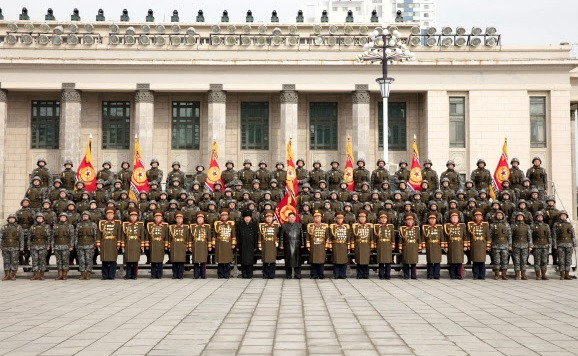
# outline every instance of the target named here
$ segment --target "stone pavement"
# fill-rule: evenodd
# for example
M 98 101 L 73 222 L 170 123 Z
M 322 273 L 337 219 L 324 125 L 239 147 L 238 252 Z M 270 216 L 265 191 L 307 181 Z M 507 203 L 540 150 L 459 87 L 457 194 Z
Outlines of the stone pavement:
M 22 274 L 16 282 L 0 282 L 0 354 L 27 355 L 209 355 L 364 355 L 525 355 L 569 355 L 578 353 L 578 281 L 498 281 L 448 280 L 431 281 L 424 279 L 382 281 L 373 277 L 369 280 L 283 280 L 241 279 L 219 280 L 212 277 L 206 280 L 149 279 L 102 281 L 98 279 L 78 281 L 76 271 L 68 281 L 54 281 L 52 271 L 48 280 L 31 282 Z

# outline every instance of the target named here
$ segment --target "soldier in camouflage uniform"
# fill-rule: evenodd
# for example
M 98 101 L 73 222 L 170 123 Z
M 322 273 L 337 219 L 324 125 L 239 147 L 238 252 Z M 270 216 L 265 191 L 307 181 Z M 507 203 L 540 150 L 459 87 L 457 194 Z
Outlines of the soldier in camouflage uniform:
M 163 171 L 158 168 L 159 166 L 159 162 L 156 158 L 152 158 L 150 164 L 151 168 L 150 169 L 146 171 L 146 175 L 147 179 L 150 183 L 154 181 L 158 183 L 162 182 L 163 175 L 164 175 Z
M 353 171 L 353 180 L 355 185 L 355 189 L 360 189 L 363 182 L 369 182 L 371 178 L 371 176 L 370 172 L 366 169 L 365 165 L 366 165 L 365 161 L 363 158 L 359 158 L 356 162 L 357 166 Z
M 557 251 L 557 257 L 560 274 L 560 279 L 571 280 L 569 273 L 572 261 L 573 248 L 577 246 L 574 230 L 572 225 L 568 220 L 568 213 L 563 209 L 559 214 L 559 221 L 554 224 L 553 231 L 553 244 Z
M 128 191 L 130 190 L 130 184 L 133 172 L 130 168 L 130 166 L 129 162 L 125 161 L 124 160 L 121 164 L 121 169 L 117 174 L 117 179 L 121 181 L 121 186 L 123 190 Z
M 453 191 L 457 191 L 460 185 L 460 181 L 461 179 L 459 174 L 455 169 L 455 164 L 453 160 L 448 160 L 446 164 L 447 169 L 445 170 L 447 171 L 442 172 L 439 179 L 448 178 L 450 182 L 450 187 Z
M 400 190 L 399 185 L 401 181 L 407 182 L 408 180 L 409 182 L 410 172 L 407 168 L 408 165 L 406 160 L 400 160 L 399 165 L 398 163 L 399 168 L 394 174 L 394 180 L 398 185 L 398 190 L 399 188 Z
M 76 172 L 72 170 L 73 166 L 73 164 L 71 160 L 65 160 L 64 165 L 65 169 L 60 173 L 60 179 L 62 183 L 62 186 L 69 191 L 73 191 L 74 190 L 74 186 L 76 182 Z
M 284 168 L 285 166 L 283 162 L 279 161 L 277 161 L 275 166 L 276 170 L 272 172 L 272 176 L 271 183 L 275 180 L 278 184 L 278 188 L 282 191 L 284 191 L 286 182 L 287 175 L 287 171 Z M 271 191 L 273 191 L 275 187 L 271 186 Z M 282 193 L 281 196 L 283 195 Z
M 42 201 L 47 197 L 47 188 L 41 187 L 41 179 L 38 175 L 32 178 L 32 183 L 25 193 L 25 197 L 29 199 L 31 208 L 36 211 L 40 210 L 42 205 Z
M 4 266 L 4 276 L 3 281 L 10 280 L 15 280 L 18 267 L 18 260 L 19 252 L 24 250 L 24 236 L 22 228 L 16 223 L 17 219 L 15 214 L 10 214 L 7 219 L 7 224 L 3 225 L 0 231 L 0 249 L 2 250 L 2 254 Z
M 23 198 L 20 204 L 21 208 L 16 212 L 17 222 L 21 227 L 23 231 L 24 239 L 24 248 L 20 251 L 19 258 L 19 265 L 29 265 L 30 255 L 31 257 L 30 246 L 30 227 L 34 224 L 35 218 L 35 214 L 34 210 L 30 206 L 30 202 L 28 198 Z
M 495 221 L 490 226 L 490 235 L 489 242 L 491 242 L 492 250 L 492 256 L 494 275 L 494 279 L 498 280 L 501 271 L 501 276 L 502 280 L 507 280 L 507 270 L 509 258 L 509 254 L 508 252 L 512 250 L 512 238 L 511 229 L 504 216 L 504 212 L 498 211 L 495 215 Z
M 325 181 L 326 175 L 325 171 L 321 169 L 321 164 L 319 160 L 315 160 L 313 164 L 313 168 L 314 169 L 309 172 L 309 182 L 313 190 L 314 189 L 320 189 L 320 183 L 321 181 Z
M 44 280 L 44 275 L 46 268 L 46 254 L 52 243 L 52 232 L 50 226 L 45 224 L 43 215 L 40 213 L 35 214 L 35 222 L 30 229 L 30 245 L 33 276 L 30 280 Z
M 510 184 L 511 182 L 511 187 L 514 191 L 522 188 L 522 181 L 524 177 L 524 173 L 519 167 L 519 163 L 520 163 L 518 158 L 512 158 L 511 163 L 509 178 Z
M 296 176 L 300 187 L 304 186 L 304 185 L 309 183 L 310 176 L 309 171 L 303 166 L 305 166 L 305 162 L 303 158 L 298 158 L 295 164 L 297 165 L 296 172 Z
M 225 186 L 225 188 L 228 188 L 232 186 L 233 181 L 234 181 L 238 178 L 236 170 L 234 170 L 234 163 L 230 160 L 228 160 L 225 165 L 226 169 L 221 172 L 221 178 Z
M 552 244 L 551 231 L 549 226 L 544 221 L 544 211 L 538 211 L 535 215 L 535 220 L 532 229 L 532 238 L 534 246 L 533 250 L 534 262 L 534 267 L 536 275 L 536 280 L 547 280 L 548 278 L 546 275 L 550 249 Z
M 531 252 L 533 246 L 532 237 L 532 227 L 524 222 L 524 216 L 520 211 L 515 214 L 515 221 L 512 226 L 512 241 L 513 251 L 512 255 L 514 263 L 514 267 L 516 275 L 516 280 L 527 280 L 526 271 L 526 261 L 527 261 L 529 252 Z
M 259 163 L 259 169 L 255 171 L 255 178 L 259 180 L 260 184 L 260 188 L 263 190 L 268 190 L 270 186 L 271 174 L 271 173 L 267 168 L 267 163 L 263 160 L 262 159 Z
M 437 190 L 439 187 L 439 180 L 437 172 L 431 168 L 433 164 L 431 160 L 430 159 L 426 159 L 423 164 L 422 174 L 422 178 L 423 180 L 427 180 L 429 184 L 429 190 Z
M 108 192 L 112 187 L 112 183 L 114 179 L 114 174 L 111 170 L 112 165 L 110 161 L 105 161 L 102 165 L 102 169 L 97 172 L 96 176 L 97 180 L 102 180 L 103 182 L 103 189 Z
M 239 170 L 237 174 L 240 181 L 241 181 L 243 189 L 250 190 L 251 188 L 252 183 L 255 178 L 255 173 L 252 169 L 251 171 L 252 164 L 250 160 L 246 159 L 243 163 L 243 169 Z
M 52 184 L 52 176 L 50 172 L 46 166 L 47 162 L 44 158 L 39 158 L 37 161 L 37 168 L 34 169 L 31 174 L 32 177 L 38 176 L 41 180 L 41 187 L 46 188 L 50 187 Z
M 66 280 L 69 269 L 69 262 L 70 253 L 76 244 L 76 233 L 73 225 L 68 222 L 68 215 L 65 213 L 60 213 L 59 216 L 58 223 L 54 224 L 53 229 L 53 237 L 51 247 L 56 257 L 57 268 L 58 272 L 57 280 Z
M 373 187 L 381 187 L 384 181 L 389 181 L 389 173 L 387 169 L 385 167 L 385 161 L 382 159 L 378 159 L 376 163 L 377 167 L 372 173 L 371 176 L 371 183 Z M 356 189 L 360 189 L 358 188 L 356 187 Z
M 331 162 L 331 168 L 326 174 L 326 179 L 328 183 L 328 186 L 329 190 L 337 190 L 339 186 L 339 182 L 340 183 L 344 176 L 343 172 L 339 168 L 339 162 L 335 159 L 334 158 Z
M 547 192 L 547 185 L 548 179 L 546 170 L 541 166 L 542 162 L 539 157 L 533 157 L 532 162 L 533 166 L 527 170 L 526 175 L 527 178 L 530 179 L 531 186 L 535 187 L 539 190 L 541 199 Z
M 483 189 L 488 191 L 492 180 L 492 176 L 490 172 L 485 168 L 486 164 L 485 160 L 479 159 L 476 164 L 477 168 L 471 172 L 471 180 L 475 183 L 475 187 L 478 191 Z
M 178 161 L 173 161 L 171 165 L 172 169 L 167 175 L 166 181 L 165 184 L 165 189 L 168 189 L 172 184 L 174 178 L 177 178 L 181 183 L 181 185 L 184 185 L 185 181 L 185 173 L 180 170 L 181 166 L 180 162 Z
M 97 224 L 90 220 L 91 216 L 89 210 L 82 213 L 81 220 L 77 226 L 76 231 L 77 238 L 75 247 L 77 251 L 79 264 L 79 271 L 81 274 L 80 280 L 88 280 L 90 279 L 93 267 L 93 259 L 95 248 L 97 229 Z

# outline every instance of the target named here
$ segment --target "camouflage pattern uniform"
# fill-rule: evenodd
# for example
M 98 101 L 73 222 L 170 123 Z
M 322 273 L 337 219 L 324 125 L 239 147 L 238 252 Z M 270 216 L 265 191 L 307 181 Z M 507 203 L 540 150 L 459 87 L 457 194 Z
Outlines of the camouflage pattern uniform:
M 534 267 L 536 275 L 536 279 L 547 279 L 546 275 L 549 256 L 549 249 L 552 243 L 551 232 L 550 227 L 543 220 L 539 221 L 536 217 L 540 216 L 544 217 L 544 211 L 538 211 L 535 215 L 535 221 L 532 227 L 532 238 L 534 245 L 533 251 L 534 263 Z
M 512 243 L 513 251 L 512 255 L 514 263 L 514 267 L 516 274 L 516 279 L 526 279 L 525 273 L 526 271 L 526 262 L 528 258 L 529 251 L 532 247 L 532 227 L 524 222 L 517 219 L 518 216 L 523 216 L 519 211 L 516 215 L 516 221 L 512 225 Z
M 2 226 L 0 230 L 0 249 L 2 249 L 2 254 L 4 265 L 4 269 L 5 275 L 4 280 L 8 279 L 8 273 L 10 273 L 10 279 L 15 280 L 16 272 L 18 268 L 18 258 L 20 249 L 24 247 L 24 236 L 22 228 L 16 222 L 16 214 L 10 214 L 7 219 L 8 223 Z M 15 220 L 11 224 L 11 219 Z
M 574 230 L 572 225 L 569 221 L 560 219 L 559 221 L 554 224 L 553 231 L 553 244 L 554 248 L 557 248 L 557 256 L 560 274 L 560 279 L 571 279 L 569 276 L 570 267 L 572 262 L 573 247 L 577 247 Z M 568 216 L 568 213 L 563 209 L 559 214 L 559 218 L 563 215 Z
M 93 268 L 93 258 L 95 249 L 95 245 L 97 233 L 97 224 L 90 220 L 82 220 L 77 226 L 77 238 L 75 248 L 77 249 L 79 264 L 79 270 L 83 275 L 80 279 L 88 279 Z M 90 217 L 91 213 L 87 211 L 82 214 Z
M 67 221 L 58 221 L 53 228 L 53 238 L 51 242 L 51 247 L 56 257 L 58 273 L 57 279 L 66 279 L 66 275 L 69 269 L 69 264 L 70 250 L 76 245 L 76 233 L 73 225 L 68 222 L 68 217 L 65 213 L 61 213 L 59 217 L 63 216 L 67 216 Z
M 53 237 L 51 229 L 44 221 L 40 223 L 36 221 L 35 222 L 30 229 L 30 246 L 32 261 L 32 270 L 34 273 L 33 280 L 39 279 L 43 280 L 46 267 L 46 256 L 48 248 L 52 245 L 52 239 Z M 40 214 L 36 214 L 35 218 L 44 217 Z
M 502 213 L 501 219 L 496 218 L 495 222 L 490 225 L 490 237 L 489 242 L 491 242 L 492 248 L 492 254 L 493 268 L 495 275 L 494 279 L 498 279 L 498 272 L 501 271 L 502 275 L 502 279 L 507 279 L 507 270 L 509 258 L 509 254 L 508 251 L 512 244 L 512 235 L 510 226 L 504 218 L 504 214 Z

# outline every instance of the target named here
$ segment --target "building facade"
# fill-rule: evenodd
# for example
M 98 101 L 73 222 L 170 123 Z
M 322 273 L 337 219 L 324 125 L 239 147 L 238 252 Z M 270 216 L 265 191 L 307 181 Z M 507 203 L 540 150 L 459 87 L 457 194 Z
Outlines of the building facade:
M 192 172 L 198 163 L 208 165 L 211 139 L 218 139 L 221 165 L 230 158 L 239 167 L 245 159 L 269 161 L 269 167 L 285 159 L 285 143 L 292 137 L 295 156 L 304 158 L 308 167 L 317 159 L 325 166 L 335 157 L 344 163 L 347 137 L 352 137 L 355 158 L 364 158 L 371 170 L 382 153 L 381 97 L 375 79 L 381 76 L 380 66 L 353 61 L 376 25 L 367 23 L 339 24 L 183 24 L 163 24 L 95 22 L 38 22 L 0 21 L 0 126 L 1 213 L 4 217 L 17 209 L 29 182 L 29 175 L 39 157 L 45 157 L 53 174 L 59 172 L 65 159 L 80 163 L 89 135 L 93 136 L 92 152 L 96 168 L 109 159 L 117 171 L 122 160 L 132 161 L 133 136 L 138 135 L 145 163 L 157 157 L 166 173 L 174 159 L 181 162 L 183 171 Z M 395 169 L 400 159 L 410 159 L 412 136 L 416 135 L 422 160 L 430 158 L 440 174 L 449 158 L 455 161 L 458 169 L 467 178 L 479 158 L 485 158 L 491 171 L 498 162 L 504 137 L 508 138 L 510 157 L 518 157 L 525 169 L 531 165 L 531 158 L 539 155 L 556 189 L 559 206 L 575 213 L 574 123 L 568 111 L 578 102 L 578 62 L 570 57 L 570 45 L 523 47 L 412 47 L 418 60 L 389 67 L 395 81 L 389 101 L 390 169 Z M 396 24 L 405 39 L 415 23 Z

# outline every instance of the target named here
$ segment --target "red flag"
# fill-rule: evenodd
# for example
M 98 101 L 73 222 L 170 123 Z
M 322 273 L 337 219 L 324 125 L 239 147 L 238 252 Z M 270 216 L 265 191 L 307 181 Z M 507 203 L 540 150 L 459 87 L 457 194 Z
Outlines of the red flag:
M 412 145 L 412 150 L 413 152 L 412 157 L 410 174 L 409 179 L 409 186 L 415 191 L 421 191 L 421 184 L 423 179 L 422 176 L 421 166 L 419 160 L 419 154 L 415 136 Z
M 344 173 L 344 179 L 347 183 L 347 189 L 350 191 L 354 191 L 353 168 L 353 160 L 354 160 L 351 142 L 350 138 L 348 136 L 346 150 L 347 155 Z
M 94 192 L 96 189 L 96 173 L 92 162 L 91 147 L 92 136 L 91 136 L 85 150 L 85 155 L 83 159 L 79 165 L 76 173 L 76 177 L 77 181 L 83 181 L 85 185 L 85 189 L 90 192 Z
M 297 206 L 296 199 L 298 192 L 298 181 L 296 175 L 294 160 L 291 144 L 291 138 L 287 145 L 287 168 L 286 181 L 285 194 L 275 210 L 275 215 L 278 222 L 283 223 L 288 220 L 288 215 L 290 212 L 294 212 L 296 217 L 296 221 L 299 221 L 299 216 L 297 212 Z
M 498 194 L 502 189 L 502 182 L 509 179 L 510 171 L 508 163 L 507 138 L 505 139 L 501 156 L 498 163 L 495 171 L 493 177 L 489 191 L 489 194 L 492 199 L 496 199 Z
M 129 194 L 129 198 L 136 201 L 138 196 L 141 191 L 149 192 L 149 184 L 148 180 L 146 176 L 146 172 L 142 160 L 142 155 L 139 143 L 137 138 L 135 138 L 135 152 L 133 160 L 133 173 L 131 177 L 131 187 Z
M 221 186 L 220 191 L 224 191 L 224 186 L 223 182 L 221 178 L 221 172 L 220 167 L 218 163 L 218 147 L 217 143 L 215 139 L 213 139 L 210 163 L 206 181 L 205 182 L 205 187 L 212 192 L 214 191 L 214 187 L 215 183 L 219 182 Z

